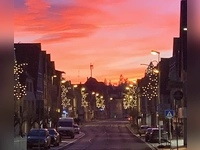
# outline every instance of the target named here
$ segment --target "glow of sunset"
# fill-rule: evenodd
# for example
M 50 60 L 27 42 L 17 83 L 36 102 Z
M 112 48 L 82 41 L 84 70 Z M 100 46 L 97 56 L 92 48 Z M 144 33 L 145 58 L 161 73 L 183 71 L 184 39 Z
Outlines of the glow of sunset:
M 92 76 L 102 83 L 105 78 L 113 83 L 118 82 L 121 74 L 130 80 L 135 80 L 143 77 L 147 67 L 139 64 L 148 64 L 153 60 L 157 60 L 157 56 L 151 55 L 150 51 L 153 49 L 160 52 L 160 57 L 168 58 L 172 56 L 173 38 L 179 36 L 180 10 L 180 1 L 170 0 L 155 0 L 151 1 L 147 0 L 42 0 L 38 1 L 34 0 L 15 0 L 14 27 L 14 43 L 41 43 L 42 49 L 51 55 L 51 60 L 55 62 L 55 69 L 66 72 L 65 76 L 67 80 L 71 80 L 73 84 L 81 82 L 85 83 L 90 74 L 90 62 L 94 65 Z

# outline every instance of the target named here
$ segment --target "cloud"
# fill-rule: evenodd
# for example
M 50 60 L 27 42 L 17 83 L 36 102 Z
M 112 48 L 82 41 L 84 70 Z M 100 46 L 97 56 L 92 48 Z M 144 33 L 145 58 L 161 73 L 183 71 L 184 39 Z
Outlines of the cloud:
M 92 0 L 88 1 L 80 0 L 59 1 L 53 0 L 41 0 L 41 3 L 34 0 L 26 0 L 26 3 L 22 6 L 17 5 L 15 9 L 14 18 L 15 40 L 23 42 L 37 42 L 41 43 L 43 48 L 47 50 L 51 55 L 52 60 L 54 60 L 57 68 L 66 72 L 70 78 L 77 77 L 77 69 L 81 70 L 82 78 L 86 81 L 86 76 L 90 76 L 89 65 L 91 62 L 95 65 L 94 74 L 99 80 L 106 78 L 118 79 L 120 74 L 122 74 L 126 77 L 133 78 L 143 75 L 145 68 L 140 66 L 141 63 L 147 63 L 157 57 L 150 55 L 150 50 L 154 49 L 161 52 L 172 51 L 173 38 L 179 35 L 179 10 L 177 9 L 179 6 L 179 2 L 162 0 L 149 1 L 143 0 Z M 23 4 L 21 0 L 19 4 Z

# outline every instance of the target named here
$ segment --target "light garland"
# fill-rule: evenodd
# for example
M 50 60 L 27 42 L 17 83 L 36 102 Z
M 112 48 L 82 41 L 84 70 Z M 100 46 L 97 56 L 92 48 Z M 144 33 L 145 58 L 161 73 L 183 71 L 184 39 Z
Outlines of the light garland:
M 65 107 L 66 109 L 66 107 L 72 105 L 70 104 L 71 100 L 67 98 L 68 89 L 67 89 L 65 85 L 61 85 L 61 91 L 62 89 L 61 96 L 62 101 L 61 105 Z
M 98 96 L 96 95 L 95 99 L 96 97 L 96 107 L 99 108 L 103 108 L 104 110 L 105 107 L 104 101 L 105 103 L 105 101 L 101 95 L 100 98 L 98 94 Z
M 155 73 L 154 71 L 155 67 L 152 62 L 151 64 L 150 62 L 150 64 L 147 69 L 146 74 L 147 78 L 148 76 L 149 82 L 146 86 L 142 87 L 143 92 L 142 95 L 143 96 L 148 98 L 148 100 L 152 100 L 153 98 L 159 96 L 157 95 L 158 85 L 158 73 Z
M 82 101 L 81 106 L 85 107 L 84 108 L 88 106 L 88 101 L 87 103 L 86 98 L 88 94 L 89 93 L 85 93 L 85 92 L 81 90 L 82 99 L 81 103 Z
M 14 87 L 14 95 L 18 100 L 21 99 L 25 94 L 26 96 L 26 86 L 21 85 L 20 81 L 19 83 L 18 81 L 17 83 Z
M 65 107 L 65 108 L 70 105 L 70 99 L 66 99 L 68 98 L 66 97 L 62 99 L 62 104 L 61 105 Z
M 24 72 L 23 67 L 24 66 L 29 65 L 26 63 L 18 64 L 16 60 L 14 60 L 14 82 L 15 80 L 14 84 L 15 82 L 14 89 L 14 97 L 16 97 L 19 101 L 25 94 L 26 96 L 26 85 L 22 85 L 19 81 L 20 75 Z
M 137 91 L 136 93 L 137 89 L 137 87 L 135 84 L 127 88 L 128 91 L 122 94 L 124 95 L 123 104 L 124 109 L 133 108 L 137 106 Z

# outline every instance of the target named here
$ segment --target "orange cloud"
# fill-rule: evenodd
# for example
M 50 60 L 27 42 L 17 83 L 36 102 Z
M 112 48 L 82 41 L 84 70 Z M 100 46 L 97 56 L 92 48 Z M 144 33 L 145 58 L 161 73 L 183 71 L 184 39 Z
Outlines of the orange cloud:
M 97 0 L 86 1 L 80 0 L 66 1 L 62 1 L 62 5 L 59 1 L 47 1 L 43 0 L 39 3 L 33 0 L 27 0 L 24 6 L 15 9 L 14 19 L 15 41 L 28 42 L 40 42 L 43 49 L 50 53 L 53 61 L 55 61 L 56 68 L 66 72 L 66 76 L 73 81 L 78 81 L 78 69 L 80 72 L 79 80 L 83 82 L 90 75 L 89 64 L 94 62 L 94 77 L 102 81 L 106 78 L 114 81 L 118 80 L 120 74 L 122 74 L 128 78 L 138 78 L 143 76 L 145 68 L 139 65 L 142 63 L 147 63 L 158 57 L 150 55 L 150 50 L 154 49 L 160 51 L 162 55 L 165 51 L 172 51 L 173 37 L 178 36 L 179 30 L 179 2 L 160 0 L 150 1 L 142 0 L 138 1 L 128 0 Z

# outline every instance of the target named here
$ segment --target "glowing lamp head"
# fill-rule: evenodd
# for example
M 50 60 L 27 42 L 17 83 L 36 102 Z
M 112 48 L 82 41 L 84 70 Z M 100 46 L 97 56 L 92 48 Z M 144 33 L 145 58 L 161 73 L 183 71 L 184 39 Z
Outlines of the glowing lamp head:
M 160 52 L 153 50 L 151 50 L 151 54 L 153 55 L 157 55 L 161 53 Z

